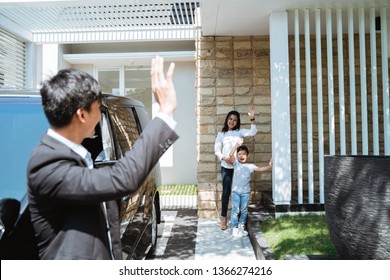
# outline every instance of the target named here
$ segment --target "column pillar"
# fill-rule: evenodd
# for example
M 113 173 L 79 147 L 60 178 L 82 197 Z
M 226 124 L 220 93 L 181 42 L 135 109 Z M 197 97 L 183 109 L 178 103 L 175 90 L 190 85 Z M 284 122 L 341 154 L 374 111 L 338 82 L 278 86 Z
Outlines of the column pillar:
M 42 47 L 42 80 L 45 80 L 53 76 L 58 72 L 59 68 L 58 57 L 59 51 L 58 44 L 43 44 Z
M 289 79 L 288 37 L 288 19 L 287 12 L 273 12 L 270 16 L 269 20 L 270 26 L 270 60 L 271 82 L 272 129 L 272 146 L 273 168 L 272 174 L 273 180 L 273 201 L 276 207 L 276 212 L 278 212 L 278 205 L 289 205 L 291 200 L 291 160 L 290 137 L 290 102 Z

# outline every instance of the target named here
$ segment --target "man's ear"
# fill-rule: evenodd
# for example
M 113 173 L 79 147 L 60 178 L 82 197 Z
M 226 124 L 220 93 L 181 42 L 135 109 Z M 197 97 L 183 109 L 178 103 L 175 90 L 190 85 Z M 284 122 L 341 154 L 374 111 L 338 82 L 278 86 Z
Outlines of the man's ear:
M 83 108 L 79 108 L 78 110 L 77 108 L 76 115 L 75 113 L 77 119 L 82 123 L 85 123 L 85 110 Z

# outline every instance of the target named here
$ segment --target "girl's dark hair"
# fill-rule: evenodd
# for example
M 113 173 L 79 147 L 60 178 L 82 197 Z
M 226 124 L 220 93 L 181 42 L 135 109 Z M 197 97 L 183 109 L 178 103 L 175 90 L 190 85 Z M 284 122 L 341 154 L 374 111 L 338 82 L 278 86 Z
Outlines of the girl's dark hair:
M 249 150 L 247 146 L 243 145 L 239 146 L 237 149 L 237 153 L 242 150 L 245 151 L 249 156 Z
M 102 95 L 98 82 L 88 73 L 78 70 L 70 68 L 59 71 L 55 76 L 43 82 L 40 92 L 42 97 L 42 103 L 45 114 L 50 124 L 55 127 L 60 128 L 70 124 L 73 116 L 78 109 L 82 108 L 88 111 L 90 111 L 92 103 L 98 100 L 101 103 Z
M 227 115 L 225 119 L 224 125 L 222 129 L 222 132 L 226 133 L 229 129 L 228 124 L 228 119 L 229 119 L 231 115 L 235 115 L 237 117 L 237 121 L 236 125 L 233 129 L 233 130 L 237 130 L 240 129 L 240 114 L 236 111 L 230 111 Z

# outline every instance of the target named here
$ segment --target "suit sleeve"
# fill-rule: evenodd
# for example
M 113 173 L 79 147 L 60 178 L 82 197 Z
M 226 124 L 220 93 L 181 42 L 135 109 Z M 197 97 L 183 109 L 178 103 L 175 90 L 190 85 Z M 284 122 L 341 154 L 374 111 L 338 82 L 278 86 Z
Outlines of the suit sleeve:
M 96 169 L 89 169 L 79 165 L 75 160 L 65 156 L 60 151 L 50 150 L 40 152 L 45 154 L 45 158 L 37 154 L 30 163 L 29 172 L 29 183 L 30 191 L 35 192 L 40 196 L 47 196 L 55 200 L 91 203 L 117 199 L 133 192 L 138 188 L 156 164 L 165 151 L 178 139 L 178 135 L 161 119 L 155 117 L 146 127 L 130 151 L 114 165 Z

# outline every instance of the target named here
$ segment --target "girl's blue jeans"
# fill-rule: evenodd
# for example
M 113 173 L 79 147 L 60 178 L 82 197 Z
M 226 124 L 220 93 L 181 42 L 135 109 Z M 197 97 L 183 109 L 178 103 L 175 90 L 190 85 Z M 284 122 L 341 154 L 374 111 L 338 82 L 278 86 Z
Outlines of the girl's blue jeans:
M 250 197 L 250 193 L 238 193 L 233 191 L 232 196 L 232 206 L 231 219 L 231 223 L 233 228 L 238 227 L 238 224 L 245 224 L 247 219 L 248 210 L 248 206 Z M 238 217 L 240 213 L 240 217 L 238 219 Z

